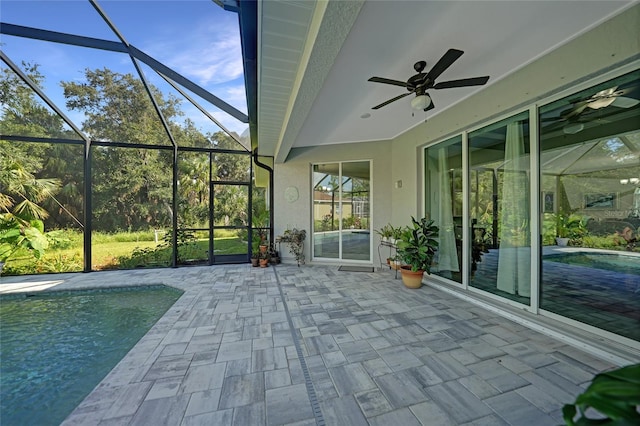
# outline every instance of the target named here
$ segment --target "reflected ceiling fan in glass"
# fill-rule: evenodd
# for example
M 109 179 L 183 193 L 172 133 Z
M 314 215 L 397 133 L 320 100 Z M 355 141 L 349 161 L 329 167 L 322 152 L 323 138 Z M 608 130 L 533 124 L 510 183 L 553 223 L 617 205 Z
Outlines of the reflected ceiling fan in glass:
M 617 86 L 599 91 L 587 98 L 580 99 L 571 103 L 571 108 L 565 108 L 559 112 L 558 116 L 542 118 L 541 122 L 550 122 L 563 123 L 562 126 L 553 125 L 546 129 L 550 131 L 561 128 L 563 133 L 568 134 L 577 134 L 585 128 L 585 124 L 597 120 L 601 122 L 606 121 L 606 117 L 616 114 L 618 108 L 623 109 L 630 109 L 640 104 L 640 100 L 629 96 L 625 96 L 637 90 L 637 85 L 621 89 Z M 616 107 L 616 109 L 610 110 L 606 108 L 611 106 Z

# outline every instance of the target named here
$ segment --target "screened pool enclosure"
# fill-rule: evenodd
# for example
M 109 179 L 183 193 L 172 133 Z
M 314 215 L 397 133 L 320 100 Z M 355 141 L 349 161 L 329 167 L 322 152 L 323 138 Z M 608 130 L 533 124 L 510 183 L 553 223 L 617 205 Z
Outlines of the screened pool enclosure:
M 272 172 L 252 150 L 246 104 L 238 15 L 210 2 L 193 3 L 187 9 L 174 2 L 154 3 L 154 24 L 144 25 L 145 37 L 130 16 L 138 12 L 125 2 L 107 2 L 103 5 L 92 1 L 42 4 L 46 7 L 69 8 L 50 12 L 61 19 L 37 20 L 48 14 L 42 10 L 36 15 L 3 13 L 2 42 L 0 141 L 2 228 L 27 227 L 41 231 L 46 239 L 31 242 L 44 251 L 30 250 L 28 244 L 10 253 L 2 274 L 79 271 L 113 268 L 127 268 L 247 262 L 256 238 L 273 235 L 268 200 L 268 181 L 258 187 L 255 177 L 257 167 L 267 174 Z M 199 21 L 208 19 L 225 29 L 224 40 L 211 41 L 210 53 L 222 63 L 204 63 L 214 70 L 194 70 L 190 79 L 175 70 L 177 66 L 189 73 L 193 64 L 177 64 L 175 60 L 188 61 L 186 43 L 194 42 Z M 181 41 L 172 40 L 166 30 L 171 22 L 180 31 Z M 182 12 L 191 14 L 193 29 L 180 18 Z M 170 57 L 165 51 L 172 47 L 186 52 Z M 227 78 L 234 86 L 225 87 L 222 75 L 233 66 Z M 149 43 L 149 37 L 158 37 L 158 46 Z M 218 86 L 221 96 L 211 93 Z

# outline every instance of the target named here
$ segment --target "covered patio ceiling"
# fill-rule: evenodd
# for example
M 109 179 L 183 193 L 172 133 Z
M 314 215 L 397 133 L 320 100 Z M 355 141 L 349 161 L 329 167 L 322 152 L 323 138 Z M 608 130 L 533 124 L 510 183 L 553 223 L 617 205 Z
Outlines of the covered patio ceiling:
M 284 162 L 292 148 L 391 139 L 462 101 L 630 7 L 634 1 L 559 1 L 549 2 L 527 1 L 510 2 L 494 1 L 344 1 L 316 2 L 294 1 L 264 1 L 258 3 L 257 137 L 260 155 L 274 156 L 277 162 Z M 428 71 L 450 47 L 466 52 L 446 70 L 437 81 L 446 81 L 487 75 L 491 77 L 485 86 L 429 90 L 436 108 L 425 113 L 411 111 L 410 95 L 375 111 L 371 107 L 406 92 L 402 87 L 369 82 L 369 77 L 376 76 L 404 81 L 414 73 L 413 63 L 425 59 Z

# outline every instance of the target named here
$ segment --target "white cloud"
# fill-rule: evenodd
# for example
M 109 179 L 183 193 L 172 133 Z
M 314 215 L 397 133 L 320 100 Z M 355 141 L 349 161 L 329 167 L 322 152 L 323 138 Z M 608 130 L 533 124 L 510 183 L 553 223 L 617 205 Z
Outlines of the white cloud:
M 246 113 L 247 109 L 246 108 L 246 93 L 244 85 L 235 85 L 233 86 L 226 86 L 225 90 L 231 103 L 235 105 L 241 105 L 241 107 L 237 107 Z
M 186 77 L 205 87 L 229 82 L 243 75 L 243 69 L 240 38 L 237 20 L 217 18 L 204 18 L 199 22 L 194 23 L 190 32 L 181 31 L 180 34 L 165 33 L 163 37 L 154 37 L 153 44 L 145 44 L 143 49 L 152 56 Z

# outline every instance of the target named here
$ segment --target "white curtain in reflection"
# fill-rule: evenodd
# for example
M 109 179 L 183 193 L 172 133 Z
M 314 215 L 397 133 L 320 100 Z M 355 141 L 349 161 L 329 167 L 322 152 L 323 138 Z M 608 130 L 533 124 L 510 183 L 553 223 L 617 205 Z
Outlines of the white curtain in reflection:
M 518 122 L 514 122 L 507 125 L 506 136 L 505 159 L 503 172 L 501 210 L 501 223 L 499 234 L 500 239 L 497 278 L 497 289 L 522 296 L 530 297 L 531 273 L 530 261 L 529 216 L 528 159 L 525 150 L 522 125 Z
M 447 153 L 447 148 L 440 148 L 438 151 L 438 185 L 440 197 L 440 201 L 438 204 L 438 216 L 436 225 L 438 226 L 439 230 L 438 265 L 438 271 L 450 271 L 459 272 L 459 265 L 455 239 L 455 230 L 453 218 L 451 192 L 451 181 L 449 177 L 449 171 Z

